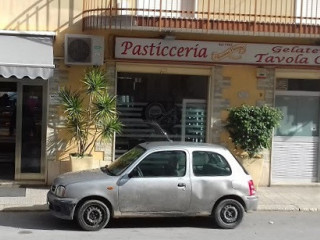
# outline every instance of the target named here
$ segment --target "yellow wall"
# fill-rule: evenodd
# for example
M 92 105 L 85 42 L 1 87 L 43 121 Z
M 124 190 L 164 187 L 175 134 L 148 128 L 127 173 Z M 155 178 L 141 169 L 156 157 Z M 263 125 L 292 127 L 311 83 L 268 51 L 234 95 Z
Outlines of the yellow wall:
M 224 78 L 230 78 L 231 82 L 231 87 L 224 90 L 223 95 L 224 98 L 230 101 L 230 105 L 233 107 L 239 106 L 243 104 L 256 105 L 256 101 L 264 99 L 264 94 L 262 91 L 258 91 L 257 89 L 256 66 L 224 66 L 223 69 L 223 74 L 222 72 Z
M 74 89 L 79 87 L 79 84 L 84 72 L 85 68 L 84 66 L 76 66 L 68 67 L 64 65 L 63 61 L 64 51 L 63 53 L 64 35 L 67 33 L 83 34 L 82 29 L 82 18 L 83 0 L 0 0 L 0 13 L 1 11 L 0 26 L 0 30 L 21 31 L 40 31 L 47 31 L 56 33 L 54 44 L 54 55 L 56 62 L 56 70 L 66 70 L 68 73 L 68 81 L 63 85 L 68 86 Z M 63 151 L 57 152 L 56 159 L 65 160 L 68 158 L 68 152 L 74 152 L 75 148 L 71 145 L 67 144 Z M 98 152 L 93 155 L 99 159 L 103 158 L 103 152 Z M 59 131 L 59 135 L 61 139 L 67 134 L 63 131 Z
M 0 20 L 0 30 L 23 31 L 48 31 L 57 33 L 54 45 L 54 56 L 57 57 L 63 56 L 63 47 L 64 35 L 66 32 L 71 33 L 81 33 L 82 29 L 82 16 L 83 0 L 0 0 L 0 11 L 1 15 Z
M 71 27 L 74 28 L 74 24 L 77 24 L 80 20 L 82 15 L 83 1 L 81 0 L 0 0 L 0 7 L 1 16 L 0 21 L 0 29 L 5 30 L 30 31 L 48 31 L 61 32 Z
M 265 95 L 264 91 L 258 90 L 257 85 L 256 70 L 256 66 L 236 66 L 230 65 L 228 66 L 223 66 L 222 76 L 226 79 L 230 79 L 231 85 L 227 88 L 223 90 L 223 98 L 229 101 L 231 107 L 235 107 L 239 106 L 243 104 L 251 105 L 255 106 L 259 100 L 264 100 Z M 223 131 L 220 138 L 222 143 L 228 146 L 229 149 L 233 151 L 234 150 L 234 146 L 227 132 Z M 227 109 L 221 112 L 221 116 L 222 120 L 226 120 L 228 113 Z

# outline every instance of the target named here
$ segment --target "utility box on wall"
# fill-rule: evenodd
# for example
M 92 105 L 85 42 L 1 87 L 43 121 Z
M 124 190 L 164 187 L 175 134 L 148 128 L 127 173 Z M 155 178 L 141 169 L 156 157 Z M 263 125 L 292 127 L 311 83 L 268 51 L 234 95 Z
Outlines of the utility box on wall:
M 64 48 L 65 56 L 65 65 L 93 65 L 97 66 L 99 65 L 103 65 L 104 59 L 104 37 L 99 36 L 72 34 L 65 34 L 65 43 Z
M 256 77 L 259 78 L 266 78 L 267 76 L 267 69 L 263 68 L 257 68 L 256 71 Z

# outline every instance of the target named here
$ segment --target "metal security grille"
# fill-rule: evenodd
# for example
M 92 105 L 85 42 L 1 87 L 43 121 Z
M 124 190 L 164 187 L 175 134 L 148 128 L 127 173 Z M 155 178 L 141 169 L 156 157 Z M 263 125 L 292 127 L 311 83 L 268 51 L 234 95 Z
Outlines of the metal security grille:
M 318 158 L 318 147 L 319 143 L 318 141 L 310 142 L 293 142 L 289 141 L 287 142 L 279 141 L 273 143 L 272 178 L 272 184 L 281 183 L 309 183 L 317 181 Z

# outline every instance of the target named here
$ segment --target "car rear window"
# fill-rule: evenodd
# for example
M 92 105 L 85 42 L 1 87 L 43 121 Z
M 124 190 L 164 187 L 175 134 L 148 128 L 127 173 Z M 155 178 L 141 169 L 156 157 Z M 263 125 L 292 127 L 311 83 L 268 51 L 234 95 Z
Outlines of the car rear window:
M 217 153 L 208 151 L 194 151 L 192 155 L 193 157 L 193 162 L 192 160 L 193 167 L 193 171 L 195 176 L 228 176 L 232 174 L 231 168 L 229 164 L 225 158 L 221 155 Z

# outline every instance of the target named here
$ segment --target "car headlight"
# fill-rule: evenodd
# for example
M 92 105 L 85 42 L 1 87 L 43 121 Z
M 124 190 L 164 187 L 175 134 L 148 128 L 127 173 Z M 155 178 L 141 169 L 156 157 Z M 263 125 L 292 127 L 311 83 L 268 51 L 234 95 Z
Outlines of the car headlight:
M 64 197 L 65 195 L 66 188 L 64 186 L 60 185 L 56 188 L 55 195 L 56 193 L 56 196 L 60 197 Z

